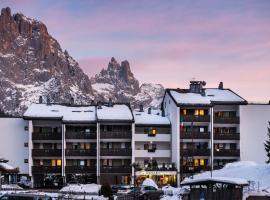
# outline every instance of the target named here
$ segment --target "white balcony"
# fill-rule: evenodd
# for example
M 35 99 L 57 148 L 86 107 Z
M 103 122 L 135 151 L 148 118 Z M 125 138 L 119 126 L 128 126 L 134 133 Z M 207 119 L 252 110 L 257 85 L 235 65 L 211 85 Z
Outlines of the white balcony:
M 140 141 L 144 141 L 142 142 L 148 141 L 152 141 L 157 142 L 155 141 L 167 142 L 171 142 L 171 134 L 158 134 L 154 136 L 148 136 L 148 134 L 134 134 L 134 138 L 135 142 Z
M 143 158 L 151 157 L 154 158 L 158 158 L 162 157 L 166 158 L 171 157 L 171 150 L 155 150 L 155 152 L 148 152 L 148 150 L 135 150 L 135 157 L 138 158 L 142 157 Z

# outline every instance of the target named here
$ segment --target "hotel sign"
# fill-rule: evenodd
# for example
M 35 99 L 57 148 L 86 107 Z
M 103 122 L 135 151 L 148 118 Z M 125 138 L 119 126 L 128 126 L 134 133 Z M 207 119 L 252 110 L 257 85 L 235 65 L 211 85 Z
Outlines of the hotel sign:
M 136 176 L 140 176 L 153 175 L 161 176 L 166 175 L 175 175 L 178 173 L 175 171 L 137 171 L 136 174 Z

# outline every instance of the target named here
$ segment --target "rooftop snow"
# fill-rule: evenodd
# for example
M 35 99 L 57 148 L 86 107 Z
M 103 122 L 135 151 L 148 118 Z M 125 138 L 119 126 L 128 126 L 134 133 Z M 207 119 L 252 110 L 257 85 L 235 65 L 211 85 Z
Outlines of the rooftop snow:
M 27 110 L 24 115 L 24 117 L 37 118 L 62 118 L 64 122 L 65 121 L 75 121 L 73 122 L 80 121 L 94 121 L 96 120 L 95 111 L 95 107 L 93 106 L 85 106 L 75 107 L 59 105 L 36 104 L 32 104 Z
M 123 104 L 120 105 L 116 104 L 111 107 L 103 105 L 101 109 L 97 109 L 97 116 L 98 120 L 117 120 L 132 121 L 133 119 L 132 113 L 130 109 L 127 105 Z
M 4 168 L 3 169 L 9 170 L 13 170 L 16 169 L 12 166 L 6 163 L 0 163 L 0 167 Z
M 134 114 L 135 124 L 142 124 L 165 125 L 170 125 L 170 121 L 169 120 L 166 116 L 164 117 L 161 116 L 161 112 L 160 110 L 156 111 L 153 111 L 153 109 L 149 115 L 147 111 L 142 112 L 136 111 L 134 111 Z
M 200 95 L 202 94 L 194 93 L 187 93 L 175 91 L 169 91 L 172 96 L 176 101 L 177 103 L 182 104 L 211 104 L 211 102 L 245 102 L 245 100 L 240 97 L 229 89 L 205 89 L 205 96 Z

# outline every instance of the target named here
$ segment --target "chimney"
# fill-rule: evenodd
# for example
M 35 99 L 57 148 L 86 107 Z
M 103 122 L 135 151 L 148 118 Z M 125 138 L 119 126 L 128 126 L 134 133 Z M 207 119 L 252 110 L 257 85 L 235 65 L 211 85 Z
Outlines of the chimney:
M 165 117 L 165 111 L 166 110 L 162 109 L 162 117 Z
M 110 98 L 109 97 L 109 102 L 108 106 L 111 107 L 113 107 L 112 99 Z
M 97 101 L 99 102 L 97 103 L 98 105 L 97 104 L 97 109 L 102 109 L 101 101 Z
M 223 87 L 223 82 L 220 82 L 218 88 L 219 89 L 221 89 L 222 91 Z
M 143 104 L 140 104 L 139 108 L 139 112 L 143 112 L 144 111 L 143 108 Z
M 148 114 L 151 114 L 151 107 L 149 107 L 148 110 Z
M 202 89 L 201 94 L 202 96 L 206 96 L 205 91 L 205 89 Z
M 70 99 L 70 105 L 74 105 L 75 101 L 74 103 L 74 98 L 72 96 Z
M 51 105 L 50 97 L 48 95 L 47 100 L 47 105 Z
M 40 96 L 39 99 L 39 104 L 42 104 L 43 102 L 42 96 Z

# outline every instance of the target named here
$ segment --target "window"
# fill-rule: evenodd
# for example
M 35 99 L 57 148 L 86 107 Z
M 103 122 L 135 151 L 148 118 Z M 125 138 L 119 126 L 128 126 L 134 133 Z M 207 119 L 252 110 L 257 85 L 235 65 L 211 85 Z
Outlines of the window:
M 197 159 L 194 160 L 194 165 L 195 167 L 199 166 L 199 160 Z
M 149 144 L 144 144 L 144 150 L 148 150 L 149 148 Z
M 56 166 L 56 160 L 51 160 L 51 166 L 54 166 L 52 167 Z
M 61 160 L 57 160 L 57 166 L 61 166 Z
M 199 110 L 199 114 L 200 116 L 204 116 L 205 114 L 204 110 Z
M 152 135 L 156 135 L 157 133 L 157 129 L 153 128 L 152 131 Z
M 200 166 L 204 166 L 205 164 L 204 159 L 200 159 Z
M 28 143 L 24 143 L 24 147 L 28 147 Z
M 194 115 L 199 116 L 204 116 L 205 114 L 205 110 L 201 109 L 198 109 L 194 110 Z
M 85 166 L 85 161 L 84 160 L 80 160 L 80 166 Z
M 148 128 L 144 128 L 144 134 L 148 134 L 149 132 Z
M 187 115 L 187 110 L 185 109 L 184 108 L 182 114 L 185 115 Z
M 24 126 L 24 130 L 27 131 L 29 130 L 28 126 Z
M 24 163 L 28 163 L 28 159 L 24 159 Z

